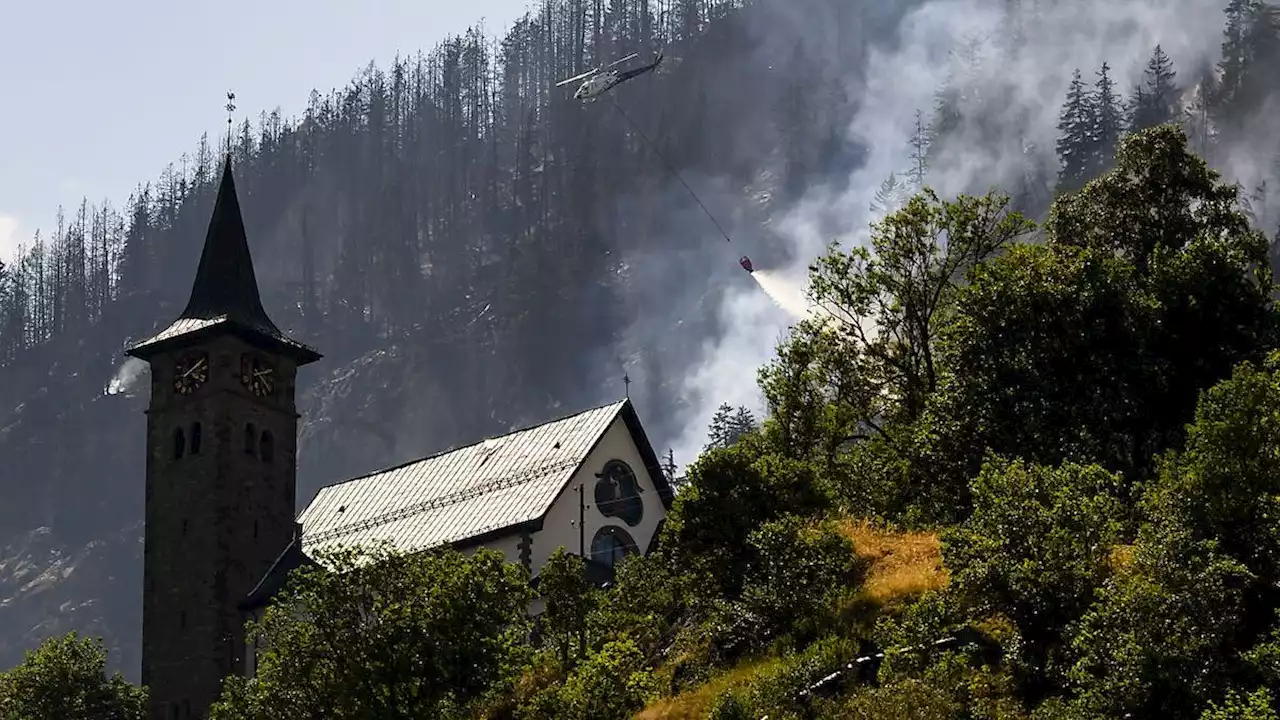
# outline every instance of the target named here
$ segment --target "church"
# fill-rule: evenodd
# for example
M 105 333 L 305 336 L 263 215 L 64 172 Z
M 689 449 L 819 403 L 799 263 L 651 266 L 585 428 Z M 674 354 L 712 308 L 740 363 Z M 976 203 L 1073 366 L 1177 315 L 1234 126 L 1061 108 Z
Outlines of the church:
M 246 645 L 244 622 L 261 614 L 294 568 L 315 562 L 313 556 L 327 548 L 386 541 L 404 553 L 449 546 L 468 553 L 485 546 L 526 567 L 533 577 L 559 546 L 586 558 L 593 578 L 606 581 L 619 558 L 649 550 L 673 501 L 672 489 L 634 409 L 627 399 L 324 487 L 295 518 L 298 420 L 294 390 L 299 369 L 321 359 L 320 352 L 287 336 L 271 321 L 262 305 L 228 155 L 188 304 L 178 318 L 158 333 L 127 348 L 126 353 L 151 365 L 151 396 L 147 412 L 142 683 L 150 688 L 150 720 L 205 718 L 227 675 L 253 672 L 255 649 Z

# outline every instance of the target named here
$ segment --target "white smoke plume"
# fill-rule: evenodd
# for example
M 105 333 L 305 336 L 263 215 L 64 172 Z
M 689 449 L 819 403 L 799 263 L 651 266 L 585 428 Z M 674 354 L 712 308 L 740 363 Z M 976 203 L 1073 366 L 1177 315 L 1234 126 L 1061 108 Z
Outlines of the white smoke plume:
M 148 370 L 148 364 L 137 358 L 130 357 L 118 368 L 108 383 L 104 391 L 106 395 L 113 395 L 130 392 L 134 390 L 140 377 Z
M 994 188 L 1010 193 L 1030 154 L 1053 175 L 1058 166 L 1054 151 L 1059 110 L 1074 68 L 1080 68 L 1087 83 L 1104 61 L 1110 64 L 1119 95 L 1127 97 L 1157 43 L 1171 57 L 1183 88 L 1197 81 L 1201 68 L 1218 60 L 1222 36 L 1224 0 L 931 0 L 904 16 L 894 36 L 878 41 L 860 72 L 849 72 L 845 87 L 858 99 L 848 135 L 868 149 L 865 160 L 843 183 L 807 189 L 803 199 L 774 219 L 772 229 L 790 242 L 795 260 L 789 267 L 769 268 L 761 284 L 796 319 L 795 297 L 803 293 L 807 267 L 834 239 L 846 246 L 866 243 L 874 194 L 890 172 L 901 173 L 909 166 L 909 142 L 917 109 L 930 118 L 936 93 L 960 66 L 956 56 L 976 49 L 987 61 L 978 63 L 970 80 L 979 92 L 1008 105 L 999 122 L 1015 150 L 989 151 L 977 142 L 948 143 L 948 151 L 930 166 L 926 182 L 945 198 L 961 192 L 981 193 Z M 680 464 L 694 461 L 705 442 L 707 423 L 720 402 L 745 405 L 762 415 L 761 399 L 754 381 L 757 370 L 774 356 L 774 342 L 789 330 L 789 320 L 761 311 L 769 297 L 749 289 L 725 294 L 719 310 L 726 333 L 706 344 L 701 362 L 687 375 L 683 394 L 696 400 L 697 409 L 686 416 L 674 450 Z M 1260 153 L 1226 153 L 1226 176 L 1249 184 L 1273 171 L 1268 164 L 1254 160 Z M 807 14 L 815 5 L 805 2 L 792 19 L 819 39 L 831 34 L 830 18 Z M 1017 31 L 1025 39 L 1016 61 L 1000 57 L 1002 40 Z M 961 137 L 977 130 L 961 127 Z

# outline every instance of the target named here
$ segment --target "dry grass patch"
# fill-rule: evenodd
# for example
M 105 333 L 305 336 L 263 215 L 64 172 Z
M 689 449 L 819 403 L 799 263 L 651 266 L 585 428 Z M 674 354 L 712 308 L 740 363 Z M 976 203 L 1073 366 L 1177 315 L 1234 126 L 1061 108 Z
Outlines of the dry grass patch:
M 870 563 L 866 580 L 859 594 L 860 599 L 876 606 L 883 606 L 897 601 L 912 599 L 928 591 L 940 589 L 947 583 L 947 573 L 943 566 L 938 534 L 930 532 L 898 532 L 875 526 L 864 520 L 847 519 L 840 523 L 841 531 L 853 542 L 856 553 Z
M 942 588 L 947 583 L 947 573 L 943 567 L 938 535 L 930 532 L 899 532 L 876 526 L 864 520 L 844 519 L 839 522 L 839 530 L 853 542 L 857 555 L 869 563 L 865 582 L 851 599 L 852 603 L 840 609 L 842 617 L 851 622 L 857 617 L 869 618 L 887 607 L 906 604 L 928 591 Z M 705 718 L 717 698 L 727 692 L 743 687 L 778 663 L 778 659 L 755 659 L 737 665 L 698 687 L 675 696 L 656 699 L 636 716 L 634 720 L 692 720 Z
M 673 697 L 666 697 L 654 701 L 636 716 L 633 720 L 700 720 L 706 717 L 715 701 L 723 694 L 745 685 L 761 673 L 766 671 L 780 661 L 776 659 L 758 659 L 742 663 L 711 679 L 702 685 Z

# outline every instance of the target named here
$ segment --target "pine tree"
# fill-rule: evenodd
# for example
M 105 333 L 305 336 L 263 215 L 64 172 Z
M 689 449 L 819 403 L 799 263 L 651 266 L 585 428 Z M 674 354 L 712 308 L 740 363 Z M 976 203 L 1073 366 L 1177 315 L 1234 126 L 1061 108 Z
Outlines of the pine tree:
M 1280 62 L 1280 9 L 1261 0 L 1230 0 L 1225 8 L 1226 20 L 1222 45 L 1222 59 L 1219 64 L 1220 78 L 1213 99 L 1215 117 L 1222 126 L 1237 128 L 1263 104 L 1274 89 L 1274 69 Z
M 1058 181 L 1058 190 L 1063 193 L 1077 190 L 1085 184 L 1090 166 L 1092 110 L 1080 70 L 1075 69 L 1058 122 L 1059 137 L 1055 148 L 1061 165 Z
M 728 447 L 731 443 L 730 437 L 733 408 L 728 403 L 722 403 L 715 412 L 708 428 L 708 442 L 703 450 Z
M 679 492 L 687 482 L 687 477 L 678 475 L 678 467 L 674 459 L 674 453 L 670 447 L 663 462 L 663 471 L 673 492 Z
M 966 119 L 981 116 L 983 108 L 983 98 L 980 91 L 982 85 L 981 74 L 983 62 L 983 38 L 976 36 L 971 36 L 959 41 L 951 53 L 951 63 L 947 78 L 934 96 L 934 110 L 927 135 L 929 140 L 927 154 L 931 159 L 944 150 L 946 143 L 962 126 Z
M 744 435 L 753 432 L 758 428 L 758 424 L 752 412 L 747 408 L 740 406 L 732 417 L 730 424 L 730 428 L 731 442 L 735 442 Z
M 1174 121 L 1177 116 L 1177 106 L 1179 91 L 1175 83 L 1176 74 L 1171 61 L 1160 45 L 1157 44 L 1130 101 L 1130 115 L 1129 128 L 1132 133 L 1158 125 Z
M 1096 177 L 1110 168 L 1123 127 L 1123 115 L 1114 82 L 1110 77 L 1110 66 L 1105 61 L 1098 71 L 1091 102 L 1092 117 L 1091 138 L 1092 144 L 1088 178 Z
M 870 207 L 871 212 L 878 216 L 888 215 L 903 207 L 910 196 L 910 188 L 898 178 L 897 173 L 891 173 L 876 192 Z
M 722 403 L 717 410 L 712 419 L 709 427 L 708 436 L 709 441 L 704 450 L 731 447 L 740 437 L 757 429 L 757 423 L 751 411 L 744 407 L 734 408 L 726 403 Z
M 1202 70 L 1198 81 L 1195 85 L 1190 101 L 1183 110 L 1182 121 L 1188 137 L 1190 149 L 1201 157 L 1210 158 L 1217 133 L 1212 114 L 1214 99 L 1216 95 L 1216 79 L 1212 66 L 1206 66 Z
M 910 184 L 912 191 L 918 191 L 923 188 L 928 165 L 927 160 L 930 143 L 930 135 L 929 128 L 925 122 L 922 110 L 917 109 L 915 113 L 915 123 L 910 143 L 911 151 L 910 159 L 911 165 L 907 172 L 907 179 Z
M 1248 38 L 1250 21 L 1261 0 L 1229 0 L 1224 10 L 1226 17 L 1222 47 L 1222 59 L 1219 64 L 1221 82 L 1215 100 L 1215 105 L 1221 108 L 1234 100 L 1243 84 L 1249 60 Z
M 15 346 L 15 340 L 10 334 L 12 329 L 6 321 L 11 315 L 11 305 L 13 301 L 13 294 L 11 290 L 12 277 L 7 265 L 0 258 L 0 366 L 12 360 Z
M 1266 223 L 1268 212 L 1267 203 L 1268 199 L 1267 184 L 1263 179 L 1249 192 L 1245 192 L 1243 187 L 1237 184 L 1239 191 L 1239 202 L 1242 210 L 1255 228 L 1262 228 Z

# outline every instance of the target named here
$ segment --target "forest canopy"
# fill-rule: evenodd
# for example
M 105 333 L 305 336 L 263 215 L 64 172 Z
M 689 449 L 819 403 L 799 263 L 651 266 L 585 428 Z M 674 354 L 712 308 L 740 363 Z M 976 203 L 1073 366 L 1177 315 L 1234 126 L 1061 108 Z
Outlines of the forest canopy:
M 872 252 L 832 249 L 812 271 L 816 299 L 859 317 L 868 298 L 880 298 L 882 327 L 899 329 L 868 337 L 840 322 L 802 322 L 761 374 L 770 412 L 759 425 L 725 407 L 664 526 L 657 551 L 625 561 L 611 587 L 594 588 L 579 557 L 557 552 L 540 580 L 546 611 L 528 625 L 528 571 L 485 550 L 469 558 L 450 550 L 403 556 L 381 550 L 368 565 L 338 557 L 334 570 L 303 569 L 252 632 L 268 639 L 255 679 L 230 678 L 214 716 L 226 720 L 393 715 L 451 718 L 618 719 L 703 696 L 697 717 L 1158 718 L 1276 717 L 1280 673 L 1280 537 L 1274 521 L 1280 499 L 1280 341 L 1264 236 L 1249 226 L 1234 189 L 1191 153 L 1181 129 L 1161 124 L 1123 138 L 1111 170 L 1054 203 L 1043 244 L 1018 241 L 1030 226 L 999 194 L 943 200 L 926 191 L 873 227 Z M 874 542 L 900 543 L 913 531 L 937 534 L 937 582 L 886 591 Z M 815 694 L 810 686 L 861 657 L 875 661 Z M 55 694 L 60 685 L 90 682 L 48 674 L 25 693 Z M 31 677 L 40 654 L 4 678 Z M 936 649 L 902 653 L 947 638 L 967 638 Z M 908 267 L 951 271 L 902 273 Z
M 1032 164 L 1005 190 L 941 196 L 929 188 L 929 171 L 1003 110 L 955 74 L 930 113 L 917 113 L 908 166 L 884 182 L 868 247 L 832 246 L 810 270 L 814 298 L 837 319 L 875 319 L 877 334 L 857 322 L 800 322 L 758 377 L 767 408 L 762 420 L 725 404 L 682 488 L 655 553 L 624 564 L 612 588 L 591 588 L 578 558 L 560 553 L 546 572 L 547 611 L 531 633 L 518 609 L 529 597 L 519 570 L 488 555 L 385 556 L 369 582 L 422 602 L 386 603 L 320 572 L 299 578 L 286 596 L 322 610 L 308 623 L 277 610 L 257 629 L 274 637 L 260 680 L 228 682 L 220 718 L 363 717 L 374 710 L 452 718 L 621 718 L 682 711 L 693 717 L 1147 718 L 1276 718 L 1280 708 L 1280 542 L 1275 523 L 1280 487 L 1280 357 L 1265 187 L 1243 189 L 1212 170 L 1276 96 L 1280 27 L 1274 7 L 1255 0 L 1230 1 L 1219 72 L 1200 77 L 1155 46 L 1138 86 L 1122 89 L 1110 64 L 1075 74 L 1060 113 L 1057 172 Z M 594 124 L 535 89 L 585 56 L 600 57 L 649 33 L 692 41 L 734 13 L 732 4 L 684 3 L 657 28 L 641 0 L 605 24 L 604 3 L 532 15 L 495 50 L 476 32 L 428 57 L 369 72 L 345 92 L 317 98 L 300 122 L 265 116 L 260 133 L 245 123 L 232 149 L 262 207 L 322 209 L 248 220 L 278 230 L 274 247 L 298 273 L 286 287 L 290 321 L 333 332 L 346 359 L 401 337 L 455 356 L 465 379 L 451 384 L 468 433 L 491 423 L 499 388 L 579 385 L 582 356 L 563 335 L 608 326 L 626 287 L 602 237 L 620 226 L 661 242 L 612 204 L 617 162 L 639 164 L 640 144 L 621 124 Z M 10 361 L 158 295 L 181 293 L 186 274 L 165 272 L 206 218 L 212 150 L 206 141 L 192 164 L 118 214 L 85 206 L 46 245 L 34 244 L 4 281 L 4 357 Z M 53 641 L 0 678 L 0 713 L 51 698 L 94 697 L 132 713 L 136 690 L 106 676 L 92 647 Z M 778 103 L 775 146 L 799 187 L 820 172 L 825 139 L 849 111 Z M 718 140 L 690 124 L 667 138 L 673 156 L 712 158 Z M 377 672 L 359 673 L 319 652 L 319 639 L 363 653 Z M 584 132 L 632 149 L 609 158 L 583 150 Z M 817 681 L 850 664 L 866 668 L 808 693 Z M 490 614 L 457 614 L 457 605 L 480 594 Z M 969 639 L 932 652 L 906 651 L 947 637 Z M 469 311 L 495 305 L 479 328 Z M 462 362 L 491 353 L 504 363 Z M 445 649 L 429 664 L 424 648 Z

